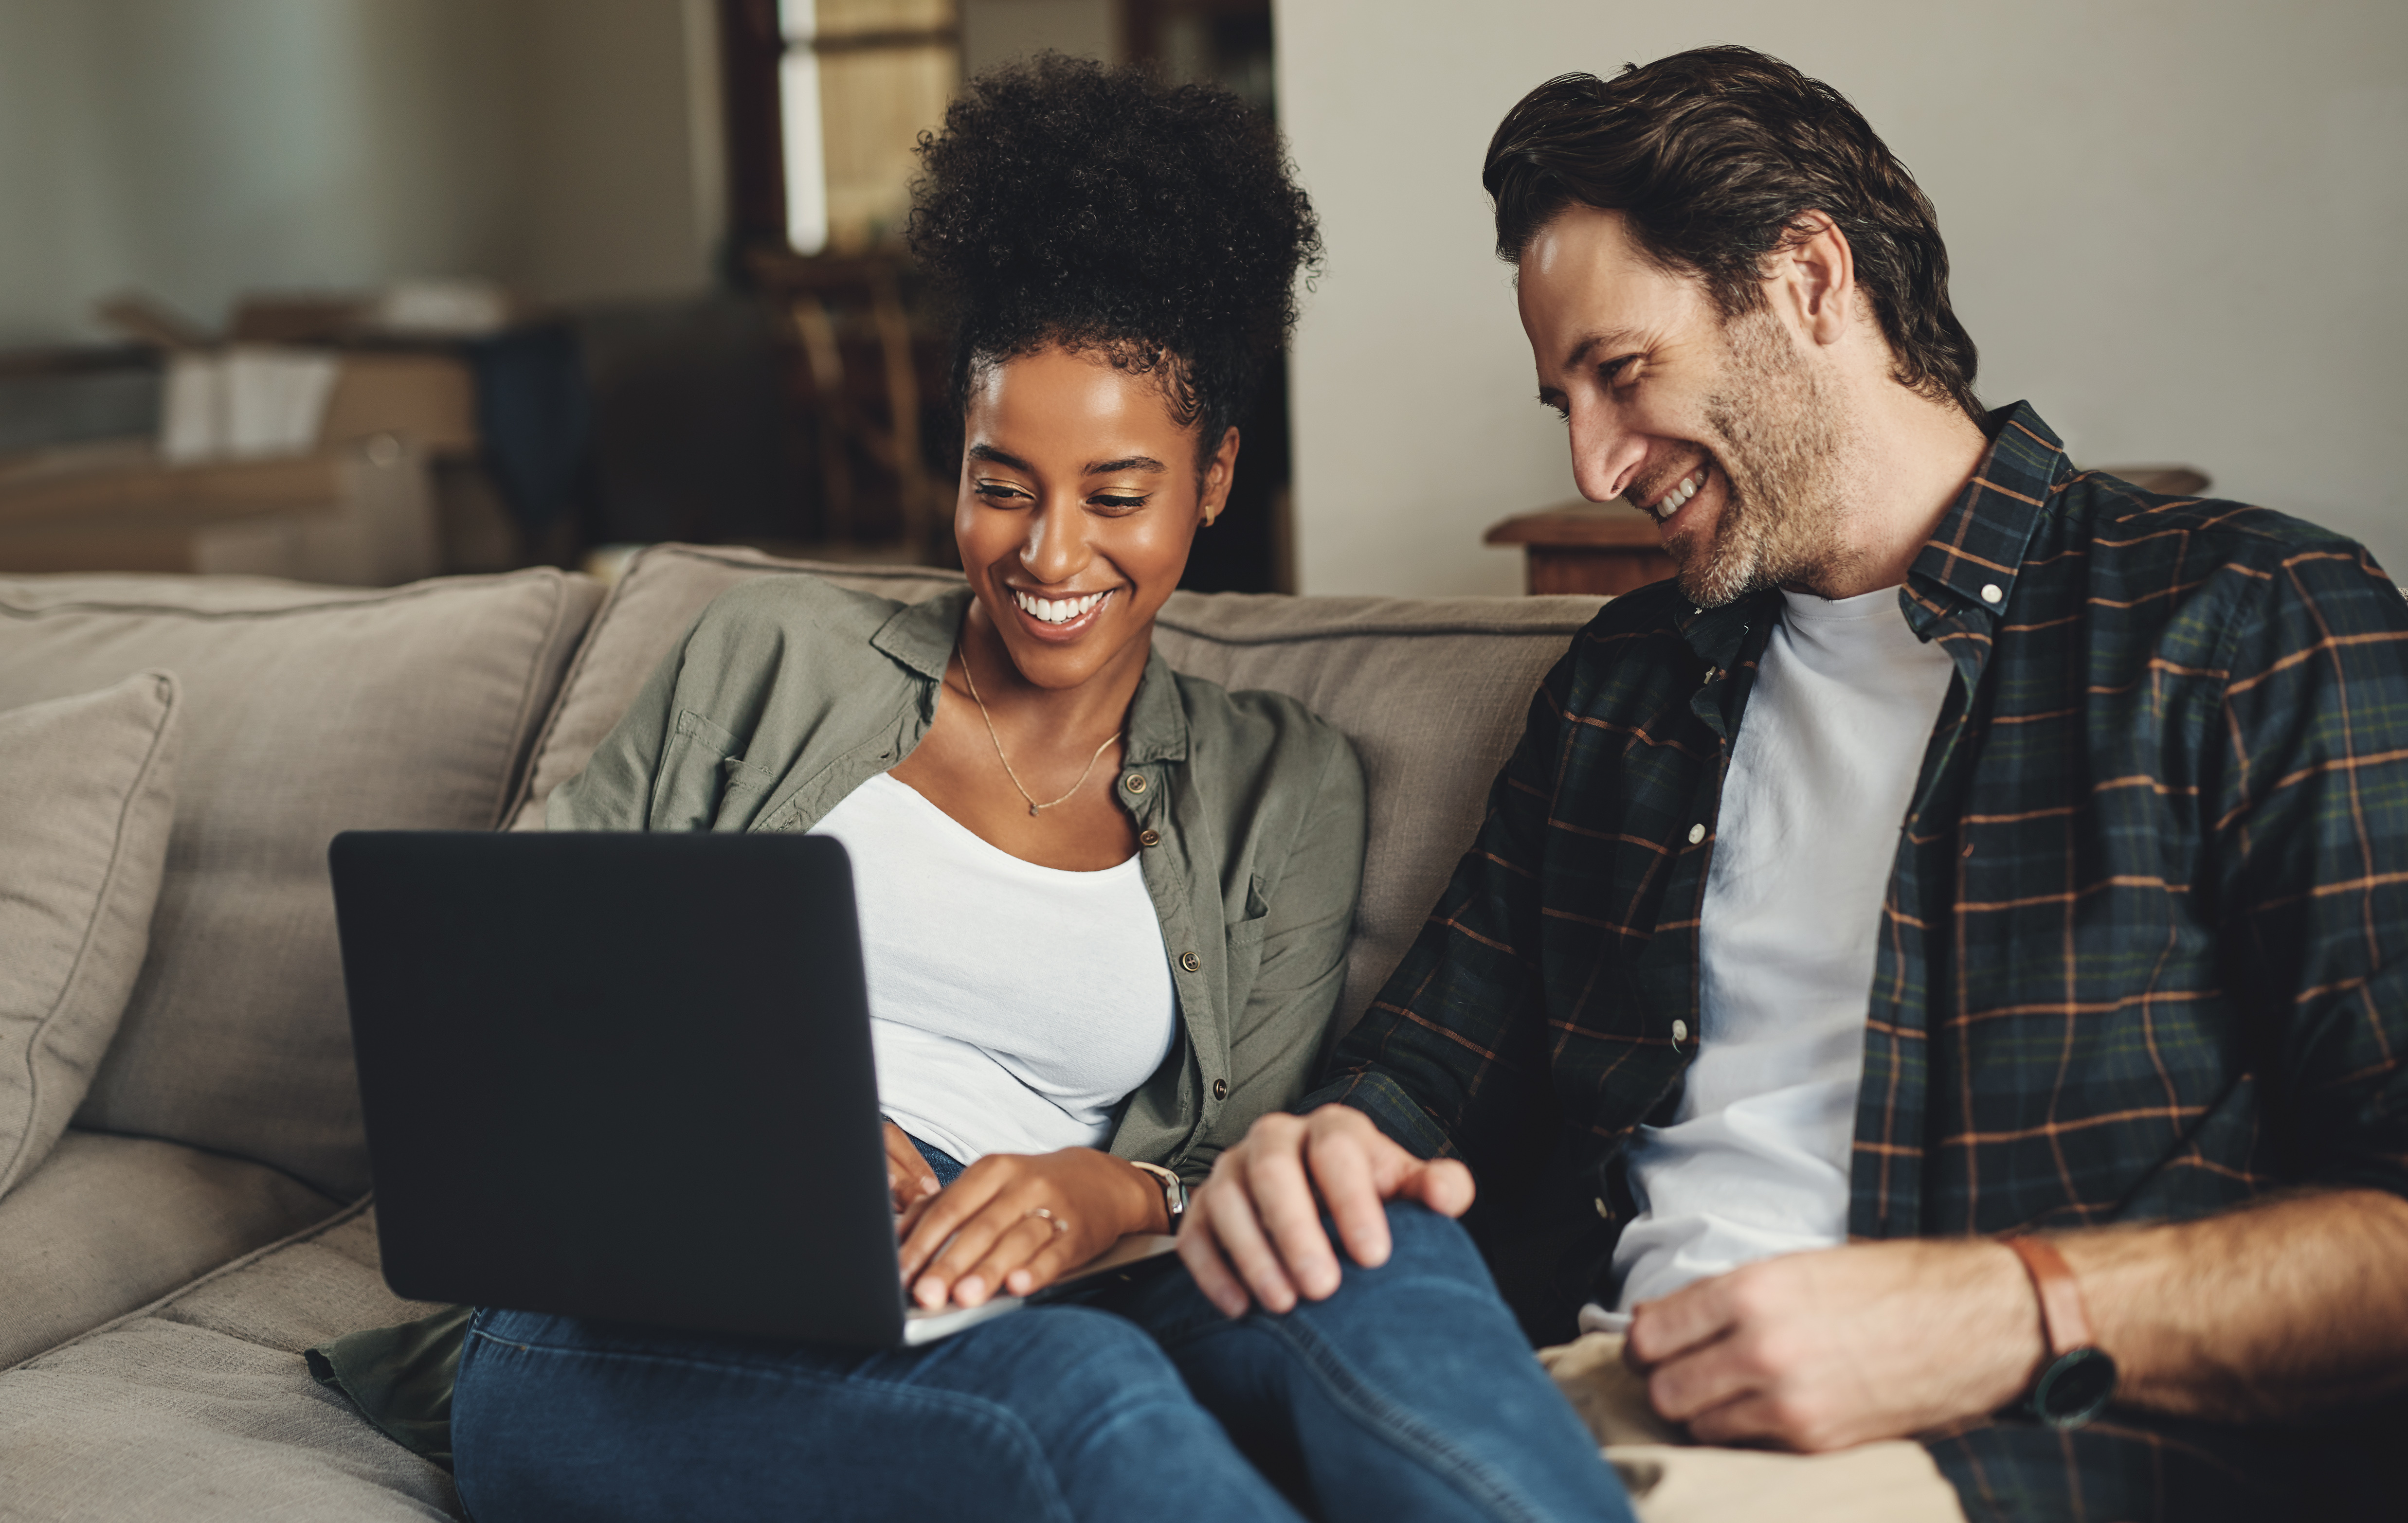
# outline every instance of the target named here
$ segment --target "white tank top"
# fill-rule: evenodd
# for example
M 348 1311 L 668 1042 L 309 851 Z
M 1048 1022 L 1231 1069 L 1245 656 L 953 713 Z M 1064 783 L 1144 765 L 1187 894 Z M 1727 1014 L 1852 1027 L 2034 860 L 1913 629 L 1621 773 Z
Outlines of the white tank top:
M 1159 921 L 1134 857 L 1102 872 L 1064 871 L 1026 862 L 984 841 L 908 785 L 883 774 L 871 777 L 833 808 L 811 832 L 839 839 L 853 861 L 882 1111 L 903 1130 L 967 1164 L 988 1153 L 1035 1153 L 1107 1142 L 1119 1103 L 1156 1071 L 1176 1035 L 1176 1001 Z

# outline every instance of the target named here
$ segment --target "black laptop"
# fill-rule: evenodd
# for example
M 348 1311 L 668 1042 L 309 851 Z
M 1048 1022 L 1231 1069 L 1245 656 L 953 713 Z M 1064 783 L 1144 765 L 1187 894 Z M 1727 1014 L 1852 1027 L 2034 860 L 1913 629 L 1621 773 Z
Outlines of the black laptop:
M 909 1306 L 899 1278 L 850 865 L 836 840 L 801 834 L 351 832 L 335 837 L 330 853 L 386 1283 L 399 1295 L 708 1331 L 884 1347 L 926 1342 L 1021 1304 L 1015 1297 L 927 1314 Z M 1160 1251 L 1168 1239 L 1127 1240 L 1091 1270 Z

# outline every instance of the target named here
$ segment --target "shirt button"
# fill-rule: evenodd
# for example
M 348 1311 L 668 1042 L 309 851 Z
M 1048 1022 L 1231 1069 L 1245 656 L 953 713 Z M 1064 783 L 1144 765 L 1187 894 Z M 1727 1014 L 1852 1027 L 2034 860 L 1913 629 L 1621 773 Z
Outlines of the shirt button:
M 1200 968 L 1200 961 L 1197 954 L 1191 951 L 1181 954 L 1179 964 L 1183 971 L 1192 974 L 1198 972 Z
M 1699 844 L 1704 838 L 1706 833 L 1706 827 L 1701 823 L 1692 825 L 1687 833 L 1687 841 L 1692 845 Z
M 1124 787 L 1131 793 L 1143 793 L 1146 790 L 1146 780 L 1141 775 L 1130 774 L 1125 779 Z
M 1687 1041 L 1689 1030 L 1686 1020 L 1676 1018 L 1671 1025 L 1671 1032 L 1673 1040 L 1677 1044 Z
M 1217 1078 L 1212 1083 L 1211 1091 L 1213 1099 L 1217 1101 L 1226 1100 L 1228 1090 L 1226 1080 Z
M 1990 583 L 1984 586 L 1981 590 L 1981 597 L 1986 604 L 1997 605 L 2002 601 L 2004 594 L 2003 591 L 1998 584 Z
M 1159 833 L 1150 828 L 1140 833 L 1139 841 L 1141 846 L 1151 847 L 1158 845 L 1160 841 Z

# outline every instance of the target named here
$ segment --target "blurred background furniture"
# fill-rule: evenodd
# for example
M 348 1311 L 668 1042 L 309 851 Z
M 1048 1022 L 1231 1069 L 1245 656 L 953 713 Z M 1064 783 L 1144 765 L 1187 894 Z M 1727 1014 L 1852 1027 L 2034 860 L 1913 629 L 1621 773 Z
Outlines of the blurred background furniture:
M 1619 502 L 1598 504 L 1577 501 L 1501 520 L 1484 533 L 1484 545 L 1523 545 L 1525 553 L 1525 591 L 1530 594 L 1582 593 L 1615 596 L 1673 575 L 1673 562 L 1662 549 L 1656 524 L 1647 514 Z
M 820 493 L 817 539 L 828 547 L 859 548 L 909 562 L 945 564 L 953 558 L 952 481 L 937 473 L 925 446 L 924 409 L 945 393 L 943 335 L 906 309 L 903 262 L 891 251 L 805 257 L 784 248 L 753 249 L 748 261 L 756 291 L 785 313 L 792 345 L 788 391 L 798 412 L 814 424 Z M 867 501 L 857 489 L 856 460 L 866 457 L 886 478 L 881 501 Z
M 468 374 L 459 363 L 434 355 L 355 353 L 245 345 L 217 348 L 190 323 L 157 306 L 122 299 L 107 304 L 109 319 L 142 340 L 130 346 L 0 354 L 0 571 L 122 570 L 248 573 L 355 584 L 388 584 L 431 575 L 446 565 L 430 477 L 432 462 L 475 458 L 479 437 Z

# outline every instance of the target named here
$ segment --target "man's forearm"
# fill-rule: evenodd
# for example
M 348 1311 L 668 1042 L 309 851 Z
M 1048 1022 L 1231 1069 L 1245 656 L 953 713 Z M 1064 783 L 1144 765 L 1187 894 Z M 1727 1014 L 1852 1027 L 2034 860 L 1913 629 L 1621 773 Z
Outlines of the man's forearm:
M 2056 1239 L 2080 1282 L 2100 1345 L 2114 1355 L 2121 1371 L 2117 1401 L 2179 1416 L 2240 1422 L 2288 1419 L 2408 1387 L 2408 1201 L 2373 1189 L 2293 1193 L 2188 1223 L 2077 1231 Z

